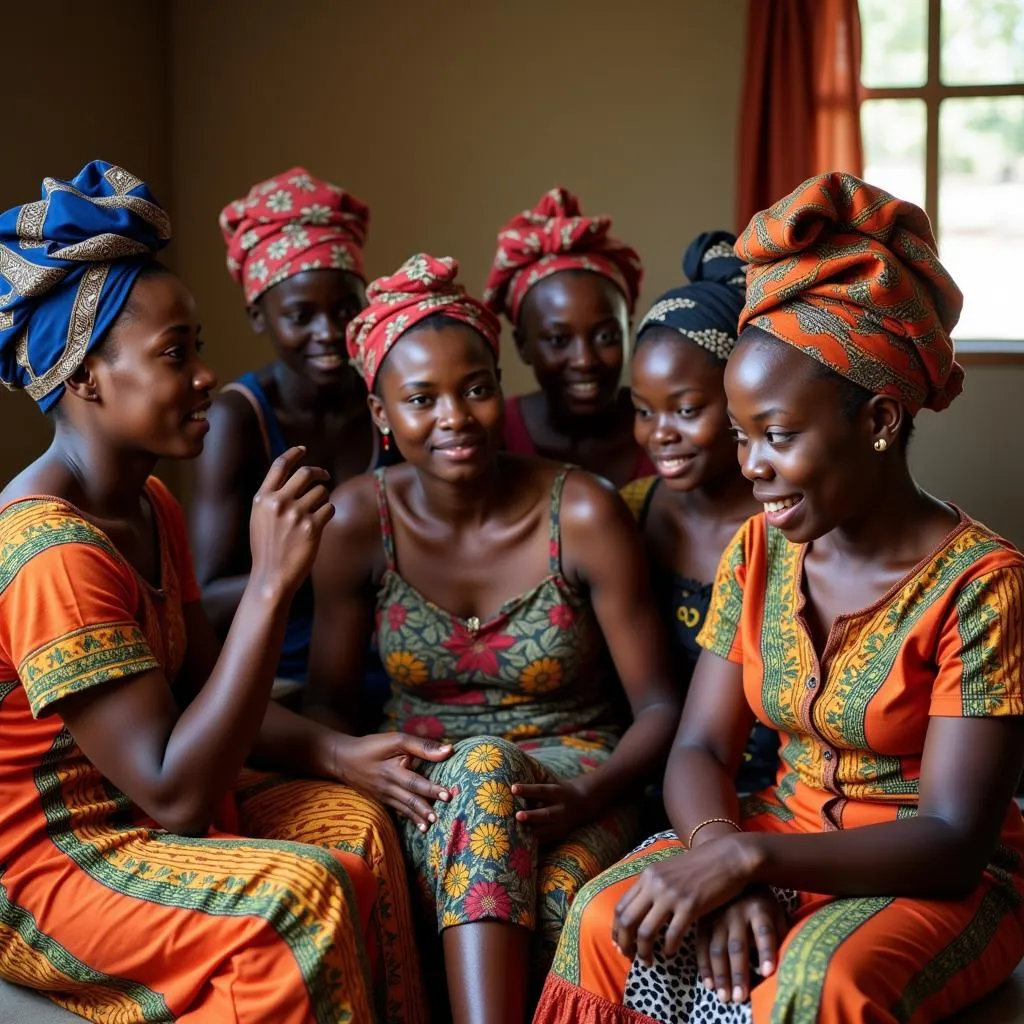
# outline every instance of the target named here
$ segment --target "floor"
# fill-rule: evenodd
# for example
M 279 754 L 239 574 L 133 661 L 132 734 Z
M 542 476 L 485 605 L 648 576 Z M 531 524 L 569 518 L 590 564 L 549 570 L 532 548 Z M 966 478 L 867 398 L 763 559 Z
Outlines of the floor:
M 51 1003 L 36 994 L 0 981 L 0 1024 L 72 1024 L 83 1019 L 57 1008 Z M 980 1004 L 950 1020 L 948 1024 L 1024 1024 L 1024 963 L 1012 979 Z

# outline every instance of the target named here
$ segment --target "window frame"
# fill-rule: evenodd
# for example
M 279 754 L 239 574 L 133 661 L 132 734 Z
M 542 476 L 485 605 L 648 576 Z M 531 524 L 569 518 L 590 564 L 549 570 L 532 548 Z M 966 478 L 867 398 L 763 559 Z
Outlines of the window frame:
M 926 114 L 925 151 L 925 208 L 938 236 L 940 223 L 939 194 L 939 132 L 940 108 L 943 100 L 957 98 L 1024 96 L 1024 82 L 1000 85 L 946 85 L 941 80 L 941 34 L 942 0 L 927 0 L 927 19 L 926 80 L 922 86 L 861 87 L 861 100 L 919 99 L 924 101 Z M 993 362 L 1024 363 L 1024 340 L 998 339 L 956 339 L 957 359 L 962 363 Z

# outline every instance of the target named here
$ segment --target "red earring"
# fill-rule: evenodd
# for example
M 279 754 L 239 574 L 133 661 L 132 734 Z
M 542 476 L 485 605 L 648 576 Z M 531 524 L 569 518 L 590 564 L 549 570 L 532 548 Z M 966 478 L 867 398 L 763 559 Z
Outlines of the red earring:
M 386 427 L 381 429 L 383 448 L 384 452 L 389 452 L 391 443 L 390 440 L 390 429 Z

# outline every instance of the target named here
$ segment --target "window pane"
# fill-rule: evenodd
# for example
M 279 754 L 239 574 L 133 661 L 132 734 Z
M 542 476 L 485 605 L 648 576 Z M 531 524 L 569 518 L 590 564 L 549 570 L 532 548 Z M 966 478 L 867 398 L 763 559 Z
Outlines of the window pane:
M 965 339 L 1024 338 L 1024 323 L 1014 306 L 1021 289 L 1021 276 L 1024 269 L 1024 97 L 948 99 L 940 106 L 939 245 L 941 259 L 965 294 L 964 310 L 955 335 Z
M 898 100 L 867 100 L 861 106 L 861 121 L 865 159 L 865 179 L 871 183 L 880 186 L 898 197 L 915 203 L 923 207 L 925 199 L 925 156 L 926 110 L 924 101 L 916 99 Z
M 924 86 L 927 78 L 927 0 L 859 0 L 862 36 L 862 83 L 869 88 Z
M 942 0 L 941 31 L 941 80 L 951 85 L 1024 83 L 1024 0 Z

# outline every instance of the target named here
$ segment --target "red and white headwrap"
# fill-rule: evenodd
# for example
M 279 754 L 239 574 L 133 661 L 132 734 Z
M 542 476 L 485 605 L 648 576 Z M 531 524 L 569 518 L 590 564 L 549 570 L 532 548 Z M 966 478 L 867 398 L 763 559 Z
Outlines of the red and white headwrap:
M 587 217 L 581 215 L 578 199 L 562 187 L 545 193 L 536 206 L 515 216 L 499 232 L 497 250 L 484 292 L 484 301 L 497 314 L 505 313 L 513 325 L 517 322 L 520 306 L 528 290 L 540 281 L 563 270 L 584 269 L 611 279 L 626 297 L 630 315 L 634 309 L 643 275 L 642 263 L 635 250 L 610 237 L 611 221 L 607 216 Z
M 376 279 L 367 288 L 367 307 L 349 323 L 347 330 L 348 353 L 370 392 L 385 357 L 395 343 L 418 323 L 431 316 L 442 314 L 464 323 L 476 330 L 492 349 L 497 361 L 500 347 L 500 326 L 496 317 L 484 304 L 469 295 L 456 281 L 458 262 L 450 257 L 438 258 L 422 253 L 411 257 L 392 275 Z
M 242 285 L 247 303 L 251 304 L 264 292 L 279 282 L 297 274 L 313 269 L 335 269 L 348 271 L 364 279 L 363 252 L 369 221 L 369 207 L 339 187 L 314 177 L 302 167 L 295 167 L 266 181 L 254 185 L 246 197 L 229 203 L 221 212 L 219 222 L 227 248 L 227 267 L 233 278 Z

